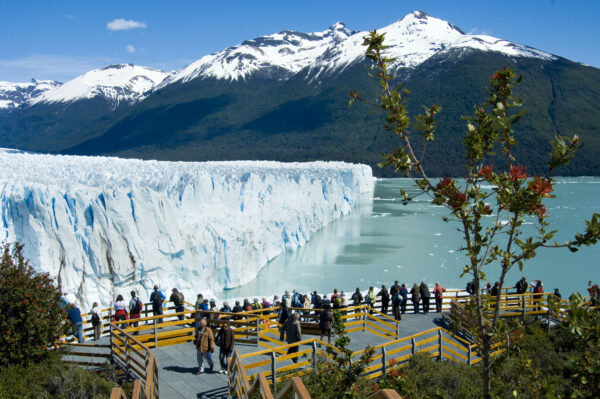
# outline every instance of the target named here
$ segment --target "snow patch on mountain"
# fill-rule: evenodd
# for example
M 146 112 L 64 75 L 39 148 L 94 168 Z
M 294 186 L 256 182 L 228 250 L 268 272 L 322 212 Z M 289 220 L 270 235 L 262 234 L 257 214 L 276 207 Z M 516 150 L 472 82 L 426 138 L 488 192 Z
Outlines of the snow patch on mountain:
M 0 238 L 11 242 L 17 240 L 25 244 L 25 254 L 35 268 L 59 278 L 64 291 L 74 295 L 86 309 L 93 300 L 107 307 L 119 293 L 126 294 L 133 289 L 138 290 L 146 301 L 154 283 L 164 289 L 177 287 L 190 299 L 201 291 L 206 297 L 250 281 L 269 260 L 286 251 L 292 251 L 307 242 L 314 233 L 333 220 L 349 213 L 358 205 L 362 193 L 371 198 L 374 184 L 370 167 L 339 162 L 286 163 L 250 161 L 197 163 L 146 161 L 111 158 L 43 155 L 12 150 L 0 150 Z
M 0 81 L 0 109 L 12 109 L 28 103 L 31 99 L 36 97 L 49 90 L 59 87 L 62 83 L 50 80 L 40 80 L 32 79 L 32 82 L 18 83 Z
M 113 109 L 118 107 L 122 102 L 131 103 L 141 100 L 152 89 L 167 77 L 169 73 L 151 68 L 129 64 L 117 64 L 94 70 L 78 77 L 31 100 L 30 104 L 43 103 L 72 102 L 77 100 L 90 99 L 99 96 L 105 98 Z
M 161 86 L 176 82 L 186 82 L 198 77 L 210 77 L 233 80 L 244 79 L 260 70 L 271 69 L 279 69 L 283 73 L 289 75 L 294 74 L 313 63 L 326 50 L 337 45 L 347 39 L 352 34 L 342 22 L 337 22 L 325 31 L 312 33 L 304 33 L 293 31 L 285 31 L 247 41 L 214 54 L 205 56 L 175 73 L 164 82 Z
M 527 46 L 520 45 L 485 35 L 467 35 L 455 26 L 443 20 L 432 17 L 423 12 L 415 11 L 396 22 L 379 30 L 379 33 L 385 33 L 386 56 L 396 59 L 390 68 L 414 68 L 436 54 L 446 52 L 454 48 L 471 48 L 486 51 L 495 51 L 516 57 L 531 57 L 552 60 L 554 56 Z M 309 72 L 336 71 L 342 70 L 355 62 L 364 60 L 365 47 L 361 45 L 364 39 L 369 33 L 365 31 L 354 34 L 344 41 L 327 51 L 318 58 Z

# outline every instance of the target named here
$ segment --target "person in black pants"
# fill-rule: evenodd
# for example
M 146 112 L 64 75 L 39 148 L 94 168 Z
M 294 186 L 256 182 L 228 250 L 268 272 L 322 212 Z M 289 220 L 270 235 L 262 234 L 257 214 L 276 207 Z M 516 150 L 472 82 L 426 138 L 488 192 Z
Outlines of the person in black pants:
M 423 304 L 423 312 L 424 314 L 428 314 L 429 310 L 430 292 L 428 286 L 422 281 L 419 288 Z

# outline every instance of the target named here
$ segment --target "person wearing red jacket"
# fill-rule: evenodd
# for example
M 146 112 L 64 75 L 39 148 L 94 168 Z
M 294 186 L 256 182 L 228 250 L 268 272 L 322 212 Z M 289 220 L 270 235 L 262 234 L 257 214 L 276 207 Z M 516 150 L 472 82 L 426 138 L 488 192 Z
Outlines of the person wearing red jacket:
M 446 290 L 445 288 L 441 286 L 439 282 L 436 282 L 435 287 L 433 291 L 435 299 L 436 309 L 437 312 L 440 313 L 442 309 L 443 294 Z

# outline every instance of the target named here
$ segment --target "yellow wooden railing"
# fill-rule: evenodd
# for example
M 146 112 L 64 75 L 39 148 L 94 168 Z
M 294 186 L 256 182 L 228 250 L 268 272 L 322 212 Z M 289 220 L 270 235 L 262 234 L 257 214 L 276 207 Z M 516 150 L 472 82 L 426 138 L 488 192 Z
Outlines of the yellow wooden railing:
M 113 361 L 117 364 L 129 374 L 135 377 L 132 399 L 155 399 L 159 397 L 158 371 L 158 363 L 152 351 L 140 341 L 118 326 L 111 323 L 111 353 Z M 114 388 L 110 399 L 124 397 L 121 388 Z

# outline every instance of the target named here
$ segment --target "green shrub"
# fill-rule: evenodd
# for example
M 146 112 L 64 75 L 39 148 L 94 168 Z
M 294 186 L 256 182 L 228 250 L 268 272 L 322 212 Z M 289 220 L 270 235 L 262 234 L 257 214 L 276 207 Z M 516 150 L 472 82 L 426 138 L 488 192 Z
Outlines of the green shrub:
M 50 352 L 46 358 L 40 362 L 26 366 L 22 365 L 11 365 L 0 369 L 0 398 L 4 399 L 43 398 L 70 399 L 95 398 L 109 398 L 113 387 L 117 386 L 116 382 L 107 380 L 111 378 L 110 371 L 100 374 L 85 370 L 77 366 L 69 365 L 62 362 L 58 353 Z
M 5 366 L 13 364 L 26 364 L 39 361 L 46 356 L 48 348 L 56 344 L 60 336 L 66 332 L 65 315 L 59 304 L 61 293 L 51 277 L 47 274 L 36 273 L 22 254 L 23 245 L 16 243 L 12 245 L 5 243 L 0 264 L 0 366 Z

